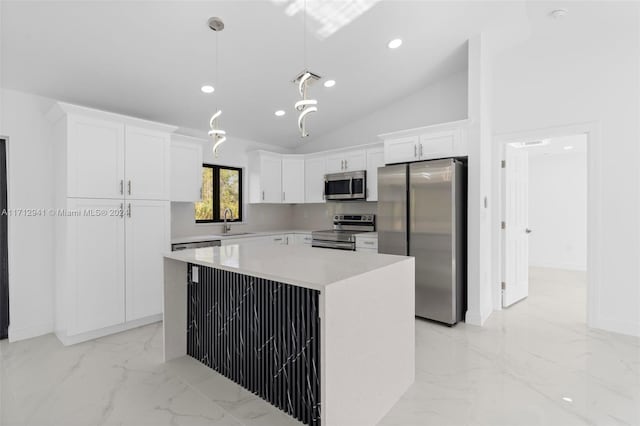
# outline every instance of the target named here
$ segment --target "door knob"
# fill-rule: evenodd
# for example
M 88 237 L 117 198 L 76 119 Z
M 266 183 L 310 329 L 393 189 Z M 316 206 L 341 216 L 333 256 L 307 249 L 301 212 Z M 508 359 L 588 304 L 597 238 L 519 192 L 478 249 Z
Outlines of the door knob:
M 528 234 L 529 234 L 533 231 L 531 229 L 527 228 L 526 228 L 525 232 Z

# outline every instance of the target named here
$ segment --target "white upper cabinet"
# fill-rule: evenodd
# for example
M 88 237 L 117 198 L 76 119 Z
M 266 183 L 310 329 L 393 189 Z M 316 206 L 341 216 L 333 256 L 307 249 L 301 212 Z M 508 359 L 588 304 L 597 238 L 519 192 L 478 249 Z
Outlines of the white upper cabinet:
M 365 170 L 366 166 L 366 155 L 365 150 L 355 150 L 353 151 L 348 151 L 329 154 L 326 158 L 326 173 L 337 173 L 351 171 Z
M 305 159 L 305 203 L 321 203 L 325 202 L 324 193 L 324 176 L 326 172 L 325 165 L 325 157 L 313 157 Z
M 162 313 L 162 300 L 164 276 L 163 271 L 163 254 L 170 251 L 170 205 L 167 201 L 145 200 L 128 200 L 125 207 L 124 218 L 126 241 L 125 247 L 126 259 L 126 320 L 131 321 Z
M 139 199 L 169 200 L 170 186 L 170 134 L 175 127 L 160 124 L 62 103 L 58 103 L 48 114 L 54 123 L 54 135 L 56 150 L 65 154 L 56 157 L 56 169 L 61 171 L 58 175 L 59 182 L 65 182 L 64 195 L 74 198 Z
M 171 143 L 171 172 L 170 201 L 179 202 L 193 202 L 201 200 L 203 156 L 202 145 L 197 141 L 190 142 L 172 138 Z
M 286 155 L 282 157 L 282 203 L 305 203 L 305 161 L 303 156 L 297 155 L 288 156 Z
M 409 162 L 468 155 L 466 139 L 466 120 L 448 123 L 388 134 L 380 136 L 384 139 L 384 159 L 386 164 Z
M 369 149 L 366 151 L 367 165 L 366 169 L 367 173 L 366 179 L 367 191 L 367 201 L 378 201 L 378 187 L 377 183 L 378 167 L 381 167 L 385 165 L 384 160 L 384 149 L 381 147 L 377 148 Z
M 384 160 L 386 164 L 400 163 L 419 160 L 418 152 L 419 136 L 410 136 L 412 137 L 407 137 L 385 140 L 384 147 Z
M 170 184 L 170 134 L 131 126 L 126 126 L 125 146 L 125 161 L 126 197 L 132 199 L 163 200 L 169 200 Z
M 282 160 L 280 154 L 263 151 L 249 152 L 248 164 L 249 186 L 249 203 L 282 203 Z
M 68 121 L 67 158 L 67 196 L 82 198 L 122 198 L 124 194 L 124 160 L 125 128 L 124 124 L 118 122 L 98 119 L 92 117 L 70 116 Z

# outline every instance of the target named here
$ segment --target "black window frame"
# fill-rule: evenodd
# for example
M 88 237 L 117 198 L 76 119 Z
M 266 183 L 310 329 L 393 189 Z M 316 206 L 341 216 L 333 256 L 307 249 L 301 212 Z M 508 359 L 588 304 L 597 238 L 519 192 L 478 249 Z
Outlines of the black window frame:
M 208 168 L 212 169 L 212 178 L 213 182 L 212 187 L 213 211 L 213 219 L 195 219 L 196 223 L 223 223 L 224 219 L 220 215 L 220 169 L 226 170 L 237 171 L 239 176 L 238 187 L 239 185 L 239 195 L 238 218 L 227 220 L 228 223 L 242 222 L 243 218 L 243 206 L 244 202 L 243 189 L 243 168 L 221 165 L 204 163 L 202 168 Z

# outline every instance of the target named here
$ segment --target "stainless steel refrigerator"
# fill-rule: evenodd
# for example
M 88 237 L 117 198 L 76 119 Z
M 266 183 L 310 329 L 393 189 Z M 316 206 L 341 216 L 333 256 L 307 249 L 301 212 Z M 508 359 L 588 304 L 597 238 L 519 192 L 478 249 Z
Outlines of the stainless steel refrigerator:
M 456 159 L 443 159 L 382 167 L 378 169 L 378 206 L 377 227 L 380 253 L 415 256 L 416 271 L 415 312 L 416 316 L 452 325 L 462 320 L 466 307 L 466 166 Z

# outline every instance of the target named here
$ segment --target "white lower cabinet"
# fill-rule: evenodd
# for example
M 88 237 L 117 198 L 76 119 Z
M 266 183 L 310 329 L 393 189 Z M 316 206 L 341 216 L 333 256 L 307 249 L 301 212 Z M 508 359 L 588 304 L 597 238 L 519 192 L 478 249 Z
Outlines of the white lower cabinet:
M 58 301 L 58 315 L 66 317 L 63 324 L 57 323 L 58 327 L 65 325 L 65 335 L 74 335 L 123 323 L 125 319 L 125 245 L 124 222 L 118 211 L 123 205 L 116 200 L 86 199 L 68 199 L 68 212 L 79 212 L 78 216 L 58 219 L 68 229 L 66 253 L 57 253 L 66 269 L 67 273 L 58 277 L 58 286 L 56 290 Z M 108 214 L 102 215 L 105 210 Z
M 163 255 L 170 245 L 170 208 L 168 202 L 147 200 L 129 200 L 126 205 L 125 220 L 125 228 L 126 244 L 125 248 L 126 260 L 125 268 L 126 272 L 126 320 L 131 321 L 162 313 L 163 275 Z
M 310 233 L 308 234 L 294 234 L 293 239 L 295 245 L 309 245 L 309 247 L 312 243 L 312 237 Z M 290 243 L 291 245 L 291 241 L 290 239 Z
M 377 236 L 364 236 L 356 235 L 356 252 L 363 252 L 378 253 L 378 241 Z
M 65 209 L 68 215 L 56 218 L 56 333 L 64 344 L 72 344 L 120 331 L 149 322 L 157 321 L 162 313 L 163 253 L 170 251 L 170 207 L 168 201 L 143 200 L 116 200 L 68 198 Z

